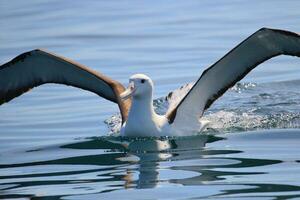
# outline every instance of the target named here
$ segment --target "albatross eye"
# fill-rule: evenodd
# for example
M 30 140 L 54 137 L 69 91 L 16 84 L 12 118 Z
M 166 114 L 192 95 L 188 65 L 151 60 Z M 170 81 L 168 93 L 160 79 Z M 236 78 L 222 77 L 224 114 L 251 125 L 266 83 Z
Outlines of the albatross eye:
M 141 83 L 144 83 L 145 81 L 145 79 L 141 79 Z

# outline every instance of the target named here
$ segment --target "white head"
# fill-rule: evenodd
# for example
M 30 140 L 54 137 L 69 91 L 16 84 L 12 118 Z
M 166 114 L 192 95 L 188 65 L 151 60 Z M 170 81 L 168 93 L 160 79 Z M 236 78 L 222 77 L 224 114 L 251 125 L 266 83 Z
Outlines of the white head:
M 132 96 L 135 99 L 151 98 L 152 96 L 153 87 L 153 83 L 151 79 L 147 76 L 143 74 L 136 74 L 132 76 L 131 76 L 129 80 L 129 85 L 128 87 L 120 96 L 122 100 L 125 100 Z

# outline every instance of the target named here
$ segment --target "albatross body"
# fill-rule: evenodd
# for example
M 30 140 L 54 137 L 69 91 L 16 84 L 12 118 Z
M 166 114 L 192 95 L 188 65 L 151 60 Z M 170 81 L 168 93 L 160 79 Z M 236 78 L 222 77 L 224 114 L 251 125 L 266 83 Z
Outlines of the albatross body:
M 209 123 L 206 121 L 202 121 L 198 120 L 193 124 L 197 126 L 191 126 L 191 121 L 186 125 L 182 124 L 176 128 L 177 123 L 170 124 L 166 115 L 160 115 L 156 113 L 153 107 L 153 90 L 154 86 L 152 80 L 147 76 L 143 74 L 136 74 L 131 76 L 129 80 L 129 86 L 120 96 L 123 101 L 131 97 L 132 101 L 127 120 L 123 125 L 121 129 L 121 136 L 141 136 L 145 137 L 150 135 L 153 136 L 177 136 L 189 134 L 196 133 L 202 130 Z
M 67 85 L 90 91 L 100 96 L 117 104 L 120 110 L 122 121 L 121 136 L 174 136 L 191 135 L 202 131 L 207 126 L 208 122 L 201 119 L 205 110 L 209 108 L 211 104 L 244 77 L 253 69 L 261 63 L 273 57 L 281 55 L 300 56 L 300 36 L 295 33 L 287 31 L 275 29 L 262 28 L 251 35 L 202 73 L 199 79 L 179 97 L 171 93 L 167 96 L 172 100 L 168 109 L 165 115 L 158 115 L 153 108 L 153 95 L 154 85 L 152 81 L 148 76 L 141 74 L 137 74 L 130 77 L 127 90 L 121 83 L 92 70 L 80 64 L 63 57 L 39 49 L 23 53 L 7 63 L 0 66 L 0 104 L 4 103 L 28 91 L 32 88 L 47 83 L 54 83 Z
M 132 98 L 131 107 L 129 111 L 127 120 L 123 125 L 121 129 L 121 135 L 128 136 L 146 136 L 150 133 L 155 136 L 159 136 L 163 134 L 166 135 L 170 135 L 169 130 L 166 130 L 167 120 L 165 116 L 158 115 L 154 110 L 153 105 L 153 83 L 151 79 L 145 75 L 141 74 L 137 74 L 130 77 L 130 81 L 128 89 L 123 92 L 120 96 L 123 101 L 128 98 Z

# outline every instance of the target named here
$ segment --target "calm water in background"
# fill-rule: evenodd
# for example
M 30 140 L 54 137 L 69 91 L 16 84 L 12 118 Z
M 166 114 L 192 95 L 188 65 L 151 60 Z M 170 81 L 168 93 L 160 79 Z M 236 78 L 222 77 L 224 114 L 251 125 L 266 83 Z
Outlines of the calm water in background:
M 74 88 L 57 85 L 44 85 L 0 107 L 0 198 L 9 199 L 29 198 L 72 199 L 167 199 L 227 198 L 294 199 L 300 198 L 300 156 L 299 152 L 300 138 L 300 91 L 300 58 L 280 57 L 264 63 L 224 96 L 207 112 L 205 117 L 212 121 L 213 133 L 220 132 L 217 136 L 211 134 L 185 138 L 139 139 L 127 141 L 120 138 L 107 137 L 109 130 L 104 122 L 118 112 L 117 106 L 94 95 Z M 155 97 L 159 98 L 186 83 L 196 80 L 205 68 L 212 64 L 245 38 L 261 27 L 281 28 L 300 33 L 300 2 L 296 1 L 191 1 L 33 1 L 15 1 L 1 0 L 0 5 L 0 64 L 4 63 L 20 53 L 36 48 L 44 48 L 61 55 L 73 59 L 126 84 L 129 76 L 135 73 L 145 73 L 155 81 Z M 164 109 L 164 104 L 158 102 L 157 109 Z

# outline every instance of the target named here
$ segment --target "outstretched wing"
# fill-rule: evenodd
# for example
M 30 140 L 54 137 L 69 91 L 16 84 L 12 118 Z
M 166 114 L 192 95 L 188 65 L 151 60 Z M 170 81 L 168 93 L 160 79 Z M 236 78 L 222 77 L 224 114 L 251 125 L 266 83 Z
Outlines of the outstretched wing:
M 202 116 L 204 111 L 209 108 L 212 103 L 234 85 L 259 64 L 273 57 L 280 55 L 300 56 L 300 36 L 295 33 L 281 30 L 262 28 L 250 36 L 210 67 L 204 71 L 193 87 L 191 89 L 178 104 L 174 109 L 167 113 L 167 117 L 170 123 L 172 123 L 176 120 L 181 120 L 195 118 L 199 119 Z
M 90 91 L 110 101 L 117 103 L 121 112 L 123 122 L 127 120 L 128 111 L 131 103 L 130 99 L 124 102 L 121 101 L 119 96 L 125 89 L 122 84 L 73 61 L 42 50 L 35 50 L 24 53 L 18 56 L 9 62 L 0 66 L 0 105 L 20 95 L 34 87 L 47 83 L 55 83 L 68 85 Z

